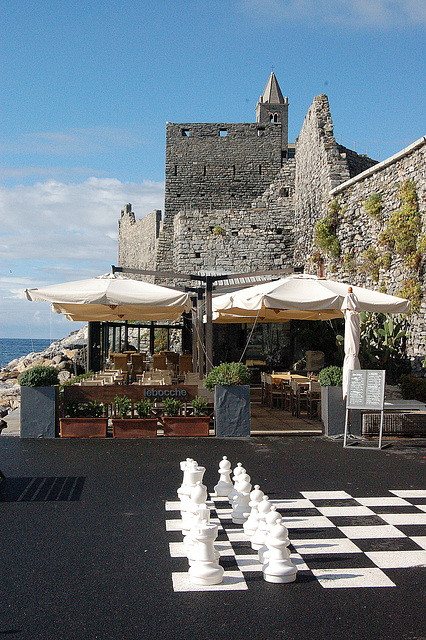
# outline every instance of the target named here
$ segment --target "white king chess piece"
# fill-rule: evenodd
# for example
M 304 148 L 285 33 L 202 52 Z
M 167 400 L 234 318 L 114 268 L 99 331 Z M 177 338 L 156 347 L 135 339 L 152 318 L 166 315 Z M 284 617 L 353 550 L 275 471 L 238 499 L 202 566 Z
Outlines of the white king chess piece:
M 264 580 L 273 583 L 289 583 L 296 580 L 297 568 L 293 563 L 290 557 L 290 553 L 288 547 L 290 543 L 288 536 L 288 529 L 281 523 L 277 523 L 272 528 L 266 538 L 266 542 L 269 552 L 269 556 L 267 561 L 263 566 L 263 572 Z
M 231 480 L 231 464 L 227 457 L 223 456 L 222 460 L 219 464 L 219 468 L 218 472 L 220 476 L 218 483 L 214 488 L 217 497 L 228 497 L 233 488 L 233 484 Z
M 222 582 L 224 570 L 218 563 L 216 551 L 214 547 L 214 542 L 218 533 L 218 526 L 214 524 L 204 521 L 193 527 L 191 531 L 191 536 L 194 542 L 192 553 L 192 563 L 189 569 L 189 576 L 192 583 L 203 586 L 219 584 Z

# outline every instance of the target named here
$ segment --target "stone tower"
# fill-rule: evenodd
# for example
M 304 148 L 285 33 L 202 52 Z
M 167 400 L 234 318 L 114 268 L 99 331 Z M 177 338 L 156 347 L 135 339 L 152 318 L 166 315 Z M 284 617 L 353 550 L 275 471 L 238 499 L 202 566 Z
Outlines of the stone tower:
M 256 107 L 256 121 L 263 124 L 268 123 L 272 123 L 279 126 L 281 130 L 281 135 L 282 157 L 287 157 L 288 141 L 288 98 L 283 96 L 274 73 L 272 71 L 264 91 L 260 97 Z

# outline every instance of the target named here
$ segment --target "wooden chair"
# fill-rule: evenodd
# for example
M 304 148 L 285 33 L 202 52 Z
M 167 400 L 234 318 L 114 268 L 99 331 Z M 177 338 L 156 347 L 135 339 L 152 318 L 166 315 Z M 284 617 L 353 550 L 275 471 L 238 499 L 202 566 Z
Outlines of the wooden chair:
M 300 417 L 301 412 L 304 411 L 307 415 L 309 414 L 308 403 L 308 395 L 309 383 L 295 382 L 295 413 L 296 417 Z
M 189 354 L 183 354 L 179 356 L 179 375 L 183 375 L 188 372 L 192 372 L 192 356 Z
M 115 354 L 114 357 L 114 369 L 123 371 L 127 372 L 127 362 L 128 362 L 126 354 Z
M 309 383 L 308 396 L 308 417 L 311 419 L 315 417 L 320 418 L 321 416 L 321 384 L 317 381 L 312 381 Z
M 154 354 L 152 358 L 152 369 L 159 369 L 163 370 L 166 369 L 166 355 Z
M 187 385 L 196 385 L 198 386 L 200 382 L 199 375 L 198 373 L 194 372 L 186 372 L 185 375 L 184 380 L 184 384 Z

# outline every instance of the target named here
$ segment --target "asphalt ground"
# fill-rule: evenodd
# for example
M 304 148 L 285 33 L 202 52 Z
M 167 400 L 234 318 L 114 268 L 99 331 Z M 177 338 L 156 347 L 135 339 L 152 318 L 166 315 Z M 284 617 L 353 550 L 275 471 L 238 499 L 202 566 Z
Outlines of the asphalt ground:
M 426 640 L 425 609 L 426 566 L 388 571 L 397 586 L 390 588 L 325 589 L 315 580 L 300 576 L 290 585 L 265 583 L 260 575 L 245 591 L 173 592 L 171 574 L 177 567 L 169 552 L 170 533 L 165 528 L 165 500 L 177 500 L 176 491 L 182 480 L 179 462 L 190 456 L 206 467 L 204 482 L 211 492 L 218 479 L 218 463 L 226 454 L 234 466 L 240 460 L 255 483 L 272 498 L 300 497 L 300 491 L 344 491 L 357 496 L 382 496 L 390 490 L 426 490 L 426 440 L 395 441 L 390 448 L 380 450 L 343 449 L 342 442 L 320 437 L 253 437 L 245 439 L 188 438 L 47 440 L 27 440 L 1 436 L 0 441 L 0 467 L 6 478 L 0 485 L 0 637 L 21 640 L 120 640 L 149 638 L 187 640 L 256 638 L 262 640 L 349 640 Z M 61 479 L 61 494 L 55 495 L 53 479 Z M 42 486 L 37 478 L 51 479 Z

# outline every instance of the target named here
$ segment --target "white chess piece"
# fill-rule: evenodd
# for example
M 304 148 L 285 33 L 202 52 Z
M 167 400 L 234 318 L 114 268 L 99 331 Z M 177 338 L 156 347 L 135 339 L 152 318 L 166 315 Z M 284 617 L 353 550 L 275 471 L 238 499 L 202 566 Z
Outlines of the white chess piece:
M 247 474 L 240 474 L 238 481 L 235 487 L 236 489 L 236 494 L 233 499 L 232 523 L 237 524 L 242 524 L 247 520 L 250 513 L 249 500 L 250 502 L 250 494 L 252 487 L 250 483 L 250 476 Z
M 259 550 L 265 543 L 266 536 L 267 532 L 265 526 L 265 519 L 267 514 L 271 509 L 272 505 L 269 500 L 268 496 L 264 495 L 261 501 L 258 506 L 258 526 L 254 534 L 251 538 L 251 545 L 252 549 Z
M 224 569 L 219 565 L 214 548 L 214 541 L 217 537 L 218 529 L 217 525 L 203 521 L 191 530 L 191 536 L 194 541 L 192 561 L 189 571 L 190 580 L 195 584 L 205 586 L 220 584 L 223 578 Z
M 281 523 L 277 523 L 272 528 L 266 538 L 266 542 L 269 552 L 269 557 L 262 570 L 265 581 L 276 583 L 289 583 L 296 580 L 297 568 L 293 563 L 290 557 L 290 553 L 288 547 L 290 543 L 288 536 L 288 529 Z
M 207 497 L 207 487 L 199 481 L 197 481 L 196 485 L 191 488 L 189 498 L 185 505 L 185 509 L 181 511 L 182 519 L 182 534 L 187 535 L 192 528 L 193 524 L 203 520 L 210 521 L 210 511 L 206 503 Z
M 190 501 L 190 494 L 192 489 L 198 481 L 202 483 L 203 476 L 205 472 L 205 467 L 199 466 L 197 462 L 191 458 L 187 458 L 186 460 L 180 463 L 180 467 L 183 472 L 183 480 L 181 485 L 177 491 L 178 496 L 181 502 L 181 512 L 187 510 L 188 504 Z
M 280 513 L 276 510 L 276 506 L 272 505 L 270 511 L 266 514 L 264 523 L 265 539 L 265 543 L 258 551 L 259 560 L 262 565 L 266 562 L 270 552 L 266 543 L 267 536 L 275 525 L 282 522 L 282 517 Z
M 218 484 L 214 488 L 215 493 L 219 497 L 228 497 L 233 488 L 233 484 L 231 480 L 231 464 L 227 457 L 223 456 L 222 460 L 219 464 L 219 468 L 218 472 L 220 475 Z
M 248 519 L 244 522 L 243 526 L 245 534 L 250 538 L 253 536 L 258 526 L 258 521 L 259 517 L 258 508 L 259 503 L 262 501 L 264 494 L 260 489 L 260 485 L 255 485 L 253 490 L 250 494 L 250 499 L 249 506 L 251 509 Z
M 234 468 L 232 480 L 234 484 L 233 483 L 233 487 L 231 491 L 228 495 L 228 500 L 231 505 L 233 504 L 233 498 L 237 491 L 235 485 L 237 484 L 239 475 L 247 473 L 246 472 L 246 471 L 242 465 L 243 464 L 239 462 L 235 468 Z

